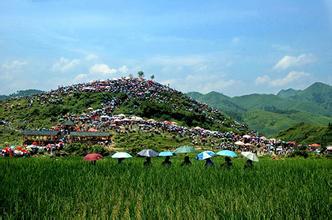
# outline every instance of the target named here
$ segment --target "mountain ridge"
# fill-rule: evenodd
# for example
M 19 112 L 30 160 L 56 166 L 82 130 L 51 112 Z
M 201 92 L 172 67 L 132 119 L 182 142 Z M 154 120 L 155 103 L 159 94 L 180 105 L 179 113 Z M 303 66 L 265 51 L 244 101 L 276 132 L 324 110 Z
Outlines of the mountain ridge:
M 319 82 L 311 85 L 303 90 L 296 90 L 292 89 L 282 90 L 276 94 L 250 94 L 241 96 L 229 97 L 217 92 L 213 92 L 213 97 L 210 92 L 205 94 L 199 93 L 195 93 L 192 97 L 192 93 L 186 93 L 191 97 L 221 110 L 226 114 L 234 117 L 238 120 L 248 124 L 250 129 L 251 128 L 268 135 L 277 135 L 279 132 L 302 122 L 309 124 L 320 125 L 327 125 L 332 119 L 332 88 L 330 85 Z

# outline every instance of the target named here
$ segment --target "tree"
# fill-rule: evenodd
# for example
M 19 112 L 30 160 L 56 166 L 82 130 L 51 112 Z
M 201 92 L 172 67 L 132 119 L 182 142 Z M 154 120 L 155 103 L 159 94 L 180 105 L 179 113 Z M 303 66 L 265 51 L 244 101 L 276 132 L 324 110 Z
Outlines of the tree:
M 153 75 L 151 75 L 150 79 L 151 77 L 151 80 L 154 80 L 155 76 Z
M 142 71 L 138 71 L 137 75 L 138 75 L 139 78 L 144 78 L 144 72 Z

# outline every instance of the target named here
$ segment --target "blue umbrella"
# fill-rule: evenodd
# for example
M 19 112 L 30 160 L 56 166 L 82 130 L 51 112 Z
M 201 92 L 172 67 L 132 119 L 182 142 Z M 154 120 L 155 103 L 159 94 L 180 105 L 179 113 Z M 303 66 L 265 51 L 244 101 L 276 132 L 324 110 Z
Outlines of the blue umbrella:
M 205 151 L 203 152 L 202 152 L 198 154 L 197 153 L 196 159 L 199 160 L 204 160 L 212 157 L 215 156 L 215 153 L 211 151 Z
M 233 157 L 231 158 L 237 157 L 237 154 L 235 152 L 228 150 L 223 150 L 218 152 L 215 154 L 222 156 Z
M 173 153 L 169 151 L 163 151 L 165 152 L 160 152 L 159 155 L 161 157 L 173 156 Z

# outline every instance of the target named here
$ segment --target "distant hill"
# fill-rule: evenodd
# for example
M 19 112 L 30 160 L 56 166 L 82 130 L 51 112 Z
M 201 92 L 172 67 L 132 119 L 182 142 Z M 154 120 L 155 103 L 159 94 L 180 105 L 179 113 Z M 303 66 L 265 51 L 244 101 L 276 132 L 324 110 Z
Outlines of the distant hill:
M 300 123 L 292 127 L 280 132 L 277 137 L 280 138 L 286 141 L 295 141 L 299 143 L 305 144 L 318 143 L 324 146 L 332 145 L 332 125 L 326 126 L 309 125 L 304 123 Z
M 328 85 L 323 83 L 317 82 L 310 86 L 304 90 L 297 90 L 299 91 L 294 90 L 294 92 L 290 91 L 286 93 L 289 99 L 293 99 L 292 100 L 305 102 L 314 103 L 318 106 L 319 106 L 325 109 L 331 116 L 332 112 L 332 87 Z M 278 92 L 278 96 L 285 96 L 285 93 L 280 92 L 279 94 Z
M 20 90 L 15 93 L 8 95 L 0 95 L 0 100 L 4 100 L 14 98 L 27 97 L 43 93 L 44 91 L 33 89 L 30 89 L 26 90 Z
M 226 114 L 235 118 L 247 124 L 252 129 L 254 129 L 267 135 L 277 135 L 280 131 L 296 125 L 302 122 L 314 125 L 325 126 L 330 122 L 332 122 L 332 86 L 321 83 L 315 83 L 304 90 L 293 90 L 295 89 L 281 90 L 277 95 L 269 94 L 254 94 L 235 97 L 229 97 L 217 92 L 212 92 L 205 94 L 195 92 L 186 94 L 201 102 L 205 103 L 221 110 Z

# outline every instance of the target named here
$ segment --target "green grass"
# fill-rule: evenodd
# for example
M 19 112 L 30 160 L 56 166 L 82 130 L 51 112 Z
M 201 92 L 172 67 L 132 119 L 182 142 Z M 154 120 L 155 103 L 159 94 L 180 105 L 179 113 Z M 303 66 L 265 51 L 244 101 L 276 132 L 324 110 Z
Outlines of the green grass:
M 132 159 L 119 166 L 116 161 L 108 158 L 97 162 L 96 167 L 78 158 L 51 159 L 45 158 L 13 159 L 0 159 L 0 204 L 1 208 L 0 216 L 13 219 L 22 218 L 32 219 L 41 218 L 76 218 L 151 219 L 211 219 L 215 218 L 234 219 L 327 219 L 332 215 L 329 206 L 331 179 L 331 162 L 326 159 L 290 159 L 275 161 L 268 159 L 262 159 L 259 163 L 255 163 L 254 169 L 247 171 L 243 170 L 244 159 L 235 159 L 233 170 L 222 170 L 219 166 L 223 158 L 215 158 L 216 168 L 205 169 L 202 161 L 193 161 L 193 167 L 180 167 L 181 157 L 176 156 L 173 160 L 173 167 L 168 169 L 161 167 L 162 158 L 154 158 L 152 168 L 142 168 L 143 159 L 139 158 Z
M 136 131 L 132 132 L 124 133 L 114 133 L 113 132 L 114 136 L 113 140 L 116 148 L 120 148 L 128 150 L 137 149 L 150 148 L 158 150 L 173 149 L 180 146 L 187 145 L 191 145 L 199 147 L 205 147 L 209 149 L 216 146 L 221 142 L 221 138 L 206 138 L 204 143 L 198 139 L 200 138 L 195 138 L 196 144 L 192 144 L 192 140 L 189 136 L 184 136 L 176 135 L 176 133 L 172 133 L 166 132 L 160 133 Z

